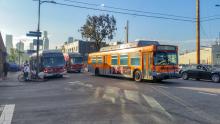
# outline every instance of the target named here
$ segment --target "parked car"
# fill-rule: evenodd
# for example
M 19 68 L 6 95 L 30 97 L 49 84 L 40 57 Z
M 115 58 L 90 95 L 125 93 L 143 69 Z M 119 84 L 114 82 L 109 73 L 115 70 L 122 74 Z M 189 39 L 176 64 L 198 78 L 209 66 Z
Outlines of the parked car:
M 191 68 L 196 68 L 197 65 L 193 64 L 180 64 L 179 67 L 179 73 L 181 76 L 182 72 L 185 72 L 183 71 L 187 70 Z
M 15 72 L 20 71 L 20 68 L 18 64 L 14 63 L 9 63 L 9 71 L 11 72 Z
M 190 78 L 198 80 L 202 79 L 207 80 L 213 80 L 211 81 L 218 83 L 216 82 L 220 82 L 220 69 L 218 68 L 213 67 L 210 65 L 199 65 L 195 66 L 195 67 L 184 70 L 181 74 L 182 75 L 182 79 L 187 80 Z

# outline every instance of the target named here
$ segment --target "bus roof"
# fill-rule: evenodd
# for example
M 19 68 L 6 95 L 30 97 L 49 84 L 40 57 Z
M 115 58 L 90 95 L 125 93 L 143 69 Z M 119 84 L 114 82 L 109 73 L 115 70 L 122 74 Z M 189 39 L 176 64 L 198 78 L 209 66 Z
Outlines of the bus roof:
M 174 45 L 147 45 L 145 46 L 130 48 L 120 49 L 116 50 L 118 49 L 115 50 L 103 51 L 90 53 L 89 56 L 97 55 L 112 54 L 121 53 L 132 52 L 136 52 L 141 50 L 142 52 L 142 50 L 150 52 L 149 51 L 159 50 L 157 51 L 177 51 L 178 49 L 178 47 Z
M 75 52 L 68 52 L 70 53 L 65 53 L 65 55 L 67 55 L 71 57 L 81 57 L 83 56 L 79 53 Z
M 53 53 L 62 53 L 62 51 L 60 50 L 41 50 L 40 52 L 39 50 L 39 55 Z M 35 53 L 31 55 L 31 57 L 36 56 L 37 56 L 37 53 Z
M 137 41 L 124 44 L 117 45 L 113 46 L 104 47 L 100 49 L 100 52 L 110 51 L 117 50 L 125 49 L 132 48 L 140 47 L 152 45 L 159 45 L 159 42 L 157 41 L 152 41 L 141 40 Z

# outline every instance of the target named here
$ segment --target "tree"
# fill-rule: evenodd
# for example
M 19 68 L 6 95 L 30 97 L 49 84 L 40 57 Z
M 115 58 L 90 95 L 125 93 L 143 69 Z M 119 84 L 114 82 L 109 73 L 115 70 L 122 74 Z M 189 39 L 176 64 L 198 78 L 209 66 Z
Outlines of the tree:
M 115 16 L 110 16 L 107 14 L 108 15 L 92 16 L 88 16 L 85 24 L 81 27 L 80 31 L 83 38 L 87 38 L 91 40 L 94 40 L 96 44 L 96 48 L 99 50 L 100 49 L 102 45 L 102 41 L 107 39 L 112 40 L 115 34 L 116 28 L 116 21 L 114 17 Z
M 8 57 L 8 61 L 11 62 L 16 62 L 16 59 L 18 55 L 17 52 L 17 50 L 13 48 L 11 48 L 10 51 L 10 53 Z

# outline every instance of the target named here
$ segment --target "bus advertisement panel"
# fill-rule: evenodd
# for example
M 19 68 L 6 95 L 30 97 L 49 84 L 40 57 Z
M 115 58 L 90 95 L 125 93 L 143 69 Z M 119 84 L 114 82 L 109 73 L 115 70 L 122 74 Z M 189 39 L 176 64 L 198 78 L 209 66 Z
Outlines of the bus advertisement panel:
M 55 76 L 62 77 L 66 72 L 65 66 L 65 62 L 64 57 L 62 52 L 57 50 L 48 50 L 40 52 L 39 56 L 40 62 L 39 66 L 40 70 L 39 68 L 40 73 L 43 73 L 44 77 L 48 77 Z M 36 54 L 35 54 L 31 56 L 30 64 L 31 62 L 31 68 L 32 70 L 36 70 L 37 68 L 37 63 Z
M 89 54 L 88 61 L 89 66 L 89 70 L 90 72 L 95 74 L 96 75 L 108 75 L 113 76 L 133 78 L 136 81 L 142 81 L 143 79 L 152 80 L 158 81 L 166 79 L 177 78 L 179 77 L 178 68 L 178 50 L 177 46 L 167 45 L 161 45 L 157 42 L 150 41 L 150 45 L 148 41 L 140 41 L 138 42 L 129 43 L 127 44 L 123 44 L 123 47 L 119 46 L 121 45 L 106 47 L 104 48 L 99 52 Z
M 64 57 L 65 59 L 67 72 L 81 72 L 83 68 L 83 58 L 81 54 L 79 53 L 64 53 Z

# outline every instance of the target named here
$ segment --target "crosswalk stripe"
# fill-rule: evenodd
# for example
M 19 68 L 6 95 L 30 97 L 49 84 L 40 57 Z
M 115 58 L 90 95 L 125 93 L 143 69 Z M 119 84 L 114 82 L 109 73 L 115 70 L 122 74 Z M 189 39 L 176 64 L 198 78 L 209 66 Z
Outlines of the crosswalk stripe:
M 169 117 L 171 119 L 173 119 L 171 115 L 156 101 L 153 97 L 147 96 L 143 94 L 142 95 L 145 100 L 152 108 L 157 110 L 163 113 Z
M 10 105 L 5 105 L 2 113 L 0 117 L 0 124 L 11 124 L 12 119 L 14 111 L 15 105 L 16 104 L 8 104 Z

